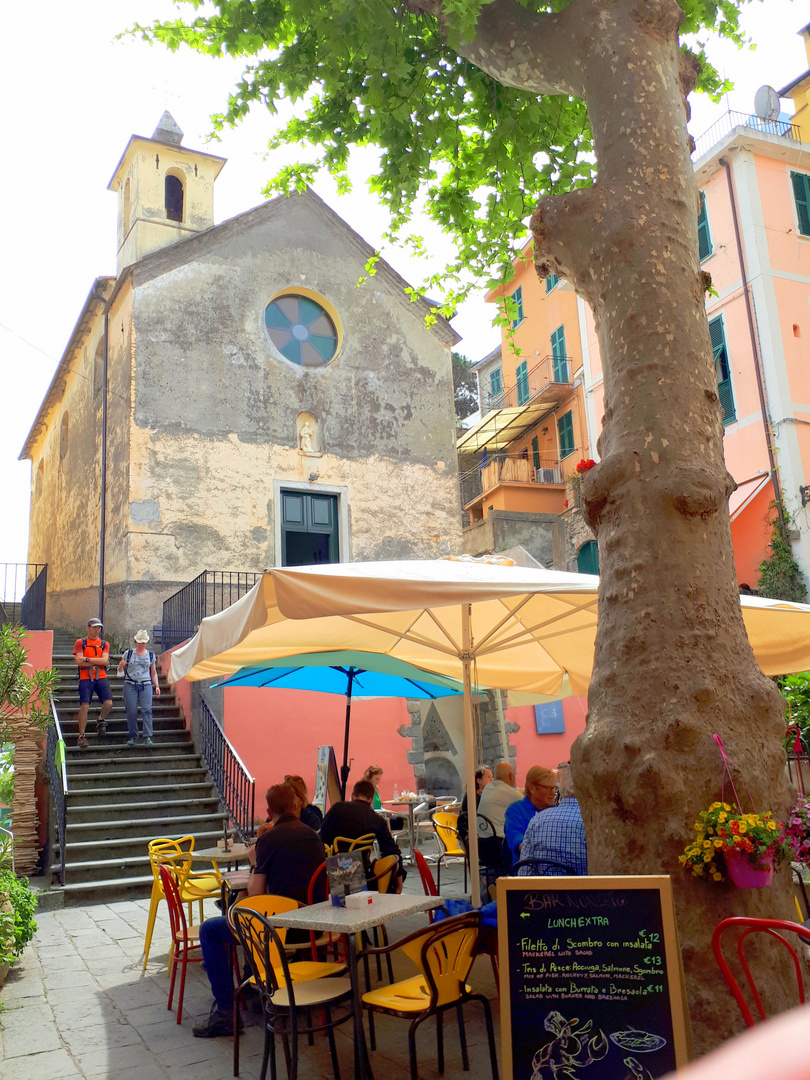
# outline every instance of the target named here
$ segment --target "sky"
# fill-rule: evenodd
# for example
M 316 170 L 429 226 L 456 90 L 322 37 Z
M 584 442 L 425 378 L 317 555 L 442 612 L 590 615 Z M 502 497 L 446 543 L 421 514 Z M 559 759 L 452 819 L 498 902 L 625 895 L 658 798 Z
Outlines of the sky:
M 115 274 L 117 196 L 105 189 L 131 134 L 151 135 L 164 109 L 168 109 L 185 134 L 184 145 L 203 149 L 211 127 L 208 116 L 222 108 L 239 71 L 238 63 L 214 60 L 185 51 L 175 54 L 132 38 L 117 42 L 116 35 L 134 23 L 176 17 L 172 0 L 42 0 L 37 4 L 6 5 L 0 59 L 0 101 L 3 117 L 0 162 L 0 205 L 4 209 L 0 259 L 0 499 L 0 562 L 25 562 L 27 551 L 30 463 L 16 460 L 95 277 Z M 736 87 L 719 105 L 693 94 L 690 130 L 696 138 L 729 108 L 752 114 L 754 91 L 765 82 L 778 88 L 808 69 L 804 47 L 796 32 L 809 21 L 804 0 L 757 0 L 744 12 L 743 25 L 758 49 L 740 51 L 728 42 L 713 42 L 707 51 L 717 67 Z M 273 129 L 273 117 L 261 111 L 207 149 L 229 159 L 215 187 L 215 219 L 217 224 L 262 202 L 261 190 L 279 161 L 266 159 L 265 148 Z M 388 221 L 363 181 L 371 157 L 356 159 L 354 191 L 339 197 L 329 177 L 321 177 L 313 187 L 368 242 L 378 247 Z M 463 339 L 457 349 L 475 361 L 497 345 L 500 333 L 491 326 L 492 308 L 483 303 L 483 289 L 464 305 L 452 323 Z M 382 253 L 402 276 L 418 286 L 432 266 L 409 258 L 404 251 L 382 247 Z M 447 239 L 433 232 L 428 239 L 437 260 L 450 251 Z

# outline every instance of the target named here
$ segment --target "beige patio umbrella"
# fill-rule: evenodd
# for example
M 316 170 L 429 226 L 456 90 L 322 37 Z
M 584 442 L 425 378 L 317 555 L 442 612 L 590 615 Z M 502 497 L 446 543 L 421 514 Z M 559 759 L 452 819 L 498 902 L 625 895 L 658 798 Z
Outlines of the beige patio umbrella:
M 393 655 L 418 667 L 464 681 L 464 716 L 467 790 L 474 791 L 475 747 L 471 685 L 547 695 L 559 694 L 565 672 L 574 693 L 586 695 L 592 669 L 596 628 L 598 577 L 518 567 L 490 557 L 487 561 L 463 559 L 334 564 L 268 570 L 249 594 L 219 614 L 204 619 L 196 636 L 172 655 L 170 680 L 220 677 L 265 660 L 299 653 L 354 649 Z M 742 597 L 743 615 L 757 660 L 767 675 L 810 669 L 810 606 Z M 470 830 L 473 903 L 480 902 L 475 830 Z

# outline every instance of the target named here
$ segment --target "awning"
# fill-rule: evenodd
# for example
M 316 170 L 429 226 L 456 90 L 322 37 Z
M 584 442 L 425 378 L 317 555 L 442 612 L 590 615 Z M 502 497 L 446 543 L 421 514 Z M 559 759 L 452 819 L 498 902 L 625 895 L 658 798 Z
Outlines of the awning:
M 458 452 L 472 452 L 484 449 L 493 450 L 504 449 L 525 431 L 540 421 L 553 407 L 554 403 L 544 402 L 494 410 L 485 416 L 459 439 L 457 446 Z
M 771 481 L 770 472 L 759 472 L 744 480 L 739 482 L 737 488 L 730 497 L 729 504 L 730 521 L 734 521 L 756 497 Z

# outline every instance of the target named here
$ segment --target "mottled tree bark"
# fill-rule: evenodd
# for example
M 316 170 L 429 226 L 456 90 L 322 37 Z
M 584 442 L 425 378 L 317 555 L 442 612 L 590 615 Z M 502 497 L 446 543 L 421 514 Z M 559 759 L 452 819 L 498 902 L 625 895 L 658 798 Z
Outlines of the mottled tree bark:
M 672 874 L 696 1053 L 704 1052 L 742 1025 L 708 948 L 713 927 L 729 913 L 792 917 L 789 872 L 783 868 L 770 889 L 741 892 L 728 885 L 708 885 L 687 876 L 677 863 L 698 812 L 720 795 L 721 761 L 711 734 L 720 733 L 733 760 L 740 766 L 758 810 L 772 809 L 782 819 L 791 800 L 779 737 L 783 724 L 779 695 L 754 661 L 741 617 L 729 522 L 728 499 L 735 486 L 723 463 L 722 418 L 709 338 L 697 244 L 698 197 L 690 156 L 686 99 L 696 73 L 678 49 L 680 11 L 674 0 L 576 0 L 560 15 L 536 15 L 505 0 L 484 7 L 474 41 L 460 48 L 463 54 L 501 82 L 539 92 L 569 93 L 586 100 L 599 164 L 594 186 L 540 202 L 532 221 L 538 273 L 566 276 L 593 309 L 604 369 L 605 412 L 599 463 L 582 481 L 583 510 L 600 543 L 599 623 L 587 729 L 573 747 L 572 762 L 587 832 L 592 874 Z M 761 973 L 772 1008 L 790 1004 L 779 970 Z

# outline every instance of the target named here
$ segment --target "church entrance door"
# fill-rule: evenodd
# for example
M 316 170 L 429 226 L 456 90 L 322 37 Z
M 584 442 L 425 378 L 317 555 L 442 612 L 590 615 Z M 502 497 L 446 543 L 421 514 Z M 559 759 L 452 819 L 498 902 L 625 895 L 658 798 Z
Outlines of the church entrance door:
M 282 552 L 282 566 L 292 566 L 339 562 L 339 550 L 337 504 L 337 495 L 313 494 L 285 491 L 281 491 L 282 510 L 282 526 L 281 530 Z

